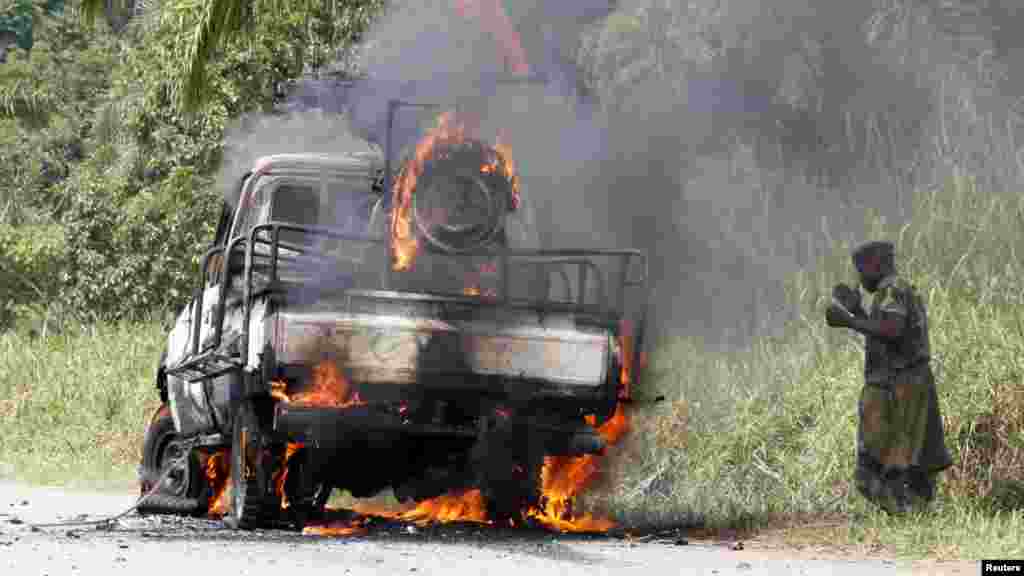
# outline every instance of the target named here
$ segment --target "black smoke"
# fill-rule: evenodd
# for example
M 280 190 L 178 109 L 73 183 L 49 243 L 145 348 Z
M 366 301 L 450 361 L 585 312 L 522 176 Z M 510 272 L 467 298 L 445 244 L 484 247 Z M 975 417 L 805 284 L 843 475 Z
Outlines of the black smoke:
M 910 216 L 910 192 L 941 185 L 954 168 L 982 175 L 990 188 L 1011 186 L 1019 177 L 1012 119 L 1014 78 L 993 54 L 1010 54 L 1005 33 L 970 40 L 950 32 L 950 16 L 929 2 L 878 3 L 796 0 L 749 2 L 637 0 L 572 2 L 505 1 L 505 9 L 520 37 L 533 74 L 547 79 L 544 84 L 504 85 L 497 80 L 506 72 L 497 42 L 474 21 L 460 16 L 453 1 L 394 2 L 366 37 L 360 68 L 366 79 L 345 87 L 325 81 L 303 85 L 295 102 L 344 115 L 355 137 L 383 146 L 387 100 L 396 99 L 472 107 L 486 113 L 485 131 L 503 130 L 511 142 L 526 201 L 521 224 L 536 244 L 553 247 L 634 246 L 650 251 L 655 292 L 654 308 L 659 330 L 707 337 L 713 344 L 729 332 L 746 336 L 774 328 L 798 311 L 787 310 L 780 286 L 796 269 L 814 265 L 838 237 L 857 239 L 864 210 L 877 211 L 896 223 Z M 395 151 L 406 151 L 424 130 L 424 114 L 402 113 L 395 126 Z

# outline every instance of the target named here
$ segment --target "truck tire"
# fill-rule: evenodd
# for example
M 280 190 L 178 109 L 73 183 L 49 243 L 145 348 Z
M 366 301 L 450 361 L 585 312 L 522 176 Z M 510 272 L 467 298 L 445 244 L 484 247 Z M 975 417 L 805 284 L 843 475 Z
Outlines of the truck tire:
M 280 506 L 273 488 L 272 477 L 276 452 L 259 417 L 257 401 L 248 399 L 241 401 L 233 420 L 233 434 L 230 461 L 232 492 L 228 513 L 223 520 L 230 528 L 247 530 L 263 527 L 276 522 Z
M 518 423 L 491 431 L 484 444 L 478 446 L 476 462 L 480 475 L 480 486 L 489 517 L 497 526 L 506 527 L 515 526 L 520 527 L 528 524 L 527 512 L 532 508 L 539 507 L 541 496 L 541 477 L 544 455 L 543 450 L 538 440 L 529 428 Z
M 167 471 L 167 474 L 154 494 L 157 498 L 152 502 L 164 502 L 179 501 L 174 505 L 148 507 L 151 511 L 172 514 L 205 514 L 208 488 L 197 454 L 193 452 L 186 454 L 183 440 L 177 432 L 168 406 L 164 404 L 154 414 L 147 428 L 143 445 L 140 479 L 140 491 L 142 495 L 149 493 L 158 479 Z
M 308 448 L 300 448 L 287 462 L 288 474 L 283 487 L 284 493 L 288 495 L 290 506 L 287 511 L 291 526 L 300 532 L 308 523 L 320 521 L 324 518 L 326 506 L 333 487 L 319 478 L 306 478 L 309 456 Z M 304 484 L 309 480 L 314 481 L 310 487 Z

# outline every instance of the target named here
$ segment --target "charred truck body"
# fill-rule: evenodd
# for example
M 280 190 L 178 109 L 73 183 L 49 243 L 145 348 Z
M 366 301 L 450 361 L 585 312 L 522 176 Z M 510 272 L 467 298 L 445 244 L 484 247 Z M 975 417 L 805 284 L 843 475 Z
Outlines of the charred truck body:
M 628 397 L 633 365 L 637 367 L 644 327 L 646 260 L 635 250 L 522 250 L 507 236 L 505 223 L 523 203 L 506 149 L 450 132 L 451 115 L 443 120 L 392 175 L 390 144 L 382 154 L 364 151 L 331 156 L 292 154 L 261 158 L 240 181 L 236 209 L 225 208 L 214 243 L 202 259 L 202 287 L 177 318 L 156 381 L 163 403 L 147 430 L 141 470 L 143 492 L 154 491 L 148 510 L 204 514 L 219 506 L 228 524 L 245 529 L 288 522 L 301 526 L 321 513 L 333 488 L 366 498 L 390 487 L 400 500 L 422 501 L 454 490 L 480 488 L 493 521 L 514 522 L 537 501 L 544 456 L 598 454 L 605 446 L 595 427 L 608 420 Z M 217 489 L 225 490 L 225 502 L 214 502 Z M 218 466 L 228 482 L 217 487 Z M 391 102 L 390 116 L 405 105 Z

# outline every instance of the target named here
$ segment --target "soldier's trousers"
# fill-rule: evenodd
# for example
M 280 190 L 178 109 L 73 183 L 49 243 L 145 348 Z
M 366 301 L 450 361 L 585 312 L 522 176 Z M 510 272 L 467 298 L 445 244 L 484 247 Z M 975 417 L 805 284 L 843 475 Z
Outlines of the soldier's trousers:
M 934 478 L 938 472 L 950 466 L 952 461 L 944 442 L 942 421 L 932 372 L 928 363 L 923 364 L 892 374 L 885 381 L 868 383 L 863 388 L 859 405 L 857 488 L 865 497 L 888 508 L 890 504 L 903 505 L 912 494 L 930 501 L 934 491 Z

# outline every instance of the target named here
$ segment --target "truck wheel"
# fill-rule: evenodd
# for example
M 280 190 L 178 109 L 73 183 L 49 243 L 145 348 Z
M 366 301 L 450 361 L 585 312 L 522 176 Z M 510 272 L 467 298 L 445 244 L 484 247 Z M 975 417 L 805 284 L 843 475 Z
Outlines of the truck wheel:
M 541 473 L 543 465 L 543 452 L 530 432 L 519 426 L 511 426 L 503 430 L 493 431 L 487 441 L 483 458 L 477 462 L 481 473 L 481 487 L 489 517 L 498 526 L 523 526 L 527 524 L 526 512 L 532 507 L 539 507 L 541 494 Z
M 326 505 L 333 487 L 319 478 L 307 478 L 310 455 L 307 448 L 300 448 L 288 461 L 288 474 L 283 487 L 283 492 L 287 495 L 290 506 L 287 512 L 293 527 L 300 531 L 309 523 L 319 521 L 324 518 Z M 313 485 L 307 485 L 311 480 Z
M 233 436 L 230 463 L 232 487 L 231 505 L 224 522 L 233 529 L 251 529 L 263 527 L 276 519 L 279 506 L 273 492 L 272 479 L 275 452 L 260 421 L 256 404 L 251 400 L 243 400 L 240 405 L 233 422 Z
M 169 407 L 165 404 L 158 409 L 147 428 L 143 446 L 140 489 L 143 495 L 152 490 L 155 482 L 167 472 L 155 494 L 160 502 L 177 502 L 176 506 L 153 507 L 155 512 L 167 507 L 167 513 L 181 513 L 190 511 L 194 514 L 205 514 L 208 488 L 196 452 L 186 454 L 186 446 L 175 428 Z

